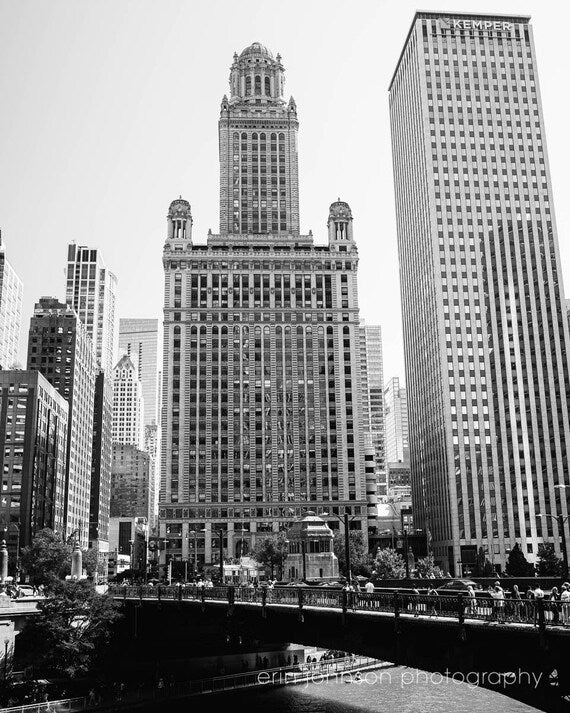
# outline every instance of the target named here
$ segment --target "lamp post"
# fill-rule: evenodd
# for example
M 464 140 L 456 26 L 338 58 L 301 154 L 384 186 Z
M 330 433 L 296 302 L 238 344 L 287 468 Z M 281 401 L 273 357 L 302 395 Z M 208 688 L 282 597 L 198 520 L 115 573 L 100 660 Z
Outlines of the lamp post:
M 347 570 L 347 577 L 348 585 L 351 586 L 352 582 L 350 552 L 349 524 L 356 516 L 349 518 L 349 514 L 345 512 L 343 516 L 338 515 L 335 513 L 331 514 L 344 523 L 344 533 L 345 547 Z M 322 512 L 321 516 L 329 516 L 328 512 Z
M 302 561 L 302 565 L 303 581 L 307 580 L 306 579 L 306 543 L 302 538 L 300 543 L 301 545 Z
M 561 514 L 556 515 L 539 513 L 538 517 L 548 517 L 557 523 L 562 553 L 562 564 L 563 566 L 562 577 L 565 581 L 568 577 L 569 566 L 568 563 L 568 557 L 566 539 L 564 525 L 570 516 L 565 517 Z M 559 487 L 565 487 L 564 485 Z
M 220 576 L 220 584 L 223 585 L 224 580 L 223 561 L 224 563 L 223 556 L 223 544 L 224 530 L 212 530 L 212 533 L 215 533 L 219 538 L 219 556 L 220 560 L 219 564 Z M 206 529 L 203 529 L 202 532 L 206 532 Z

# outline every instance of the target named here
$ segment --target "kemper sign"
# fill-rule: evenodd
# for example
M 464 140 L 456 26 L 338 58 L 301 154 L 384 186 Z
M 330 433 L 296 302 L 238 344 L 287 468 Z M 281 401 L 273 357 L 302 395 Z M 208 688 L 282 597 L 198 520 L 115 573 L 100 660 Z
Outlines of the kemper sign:
M 453 20 L 453 28 L 456 29 L 502 30 L 510 31 L 513 27 L 513 23 L 501 21 L 488 21 L 466 20 Z

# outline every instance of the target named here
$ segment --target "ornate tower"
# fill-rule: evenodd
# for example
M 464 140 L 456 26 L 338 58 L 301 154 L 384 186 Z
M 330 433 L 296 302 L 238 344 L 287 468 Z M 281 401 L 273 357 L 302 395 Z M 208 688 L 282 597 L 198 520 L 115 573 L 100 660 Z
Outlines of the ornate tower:
M 234 57 L 230 75 L 230 100 L 225 95 L 222 101 L 219 125 L 220 175 L 220 235 L 249 234 L 299 235 L 299 211 L 297 137 L 298 125 L 296 107 L 293 97 L 286 103 L 283 97 L 284 71 L 279 53 L 275 59 L 267 48 L 256 42 Z

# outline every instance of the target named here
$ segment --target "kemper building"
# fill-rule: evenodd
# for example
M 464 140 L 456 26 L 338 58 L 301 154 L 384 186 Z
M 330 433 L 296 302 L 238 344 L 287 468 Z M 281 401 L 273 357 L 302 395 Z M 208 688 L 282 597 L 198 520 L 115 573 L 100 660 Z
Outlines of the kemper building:
M 553 542 L 558 555 L 562 548 L 555 515 L 567 517 L 569 490 L 568 330 L 542 108 L 532 30 L 528 17 L 419 12 L 415 16 L 389 88 L 405 350 L 415 525 L 425 529 L 437 560 L 458 575 L 482 553 L 494 566 L 504 566 L 509 551 L 518 542 L 529 560 L 534 561 L 540 544 Z
M 160 510 L 161 534 L 168 539 L 167 553 L 175 559 L 186 559 L 196 538 L 199 564 L 219 559 L 217 532 L 222 532 L 224 556 L 244 554 L 254 545 L 256 535 L 281 530 L 307 510 L 326 513 L 331 526 L 339 527 L 335 514 L 349 513 L 356 528 L 366 529 L 366 500 L 361 415 L 357 283 L 357 255 L 350 206 L 339 199 L 329 207 L 327 244 L 315 244 L 312 234 L 300 235 L 297 151 L 298 118 L 294 99 L 283 100 L 284 69 L 280 57 L 256 42 L 234 58 L 230 76 L 230 97 L 222 100 L 219 127 L 220 167 L 220 233 L 209 232 L 206 243 L 193 242 L 190 203 L 180 198 L 170 204 L 163 260 L 165 273 L 162 448 Z

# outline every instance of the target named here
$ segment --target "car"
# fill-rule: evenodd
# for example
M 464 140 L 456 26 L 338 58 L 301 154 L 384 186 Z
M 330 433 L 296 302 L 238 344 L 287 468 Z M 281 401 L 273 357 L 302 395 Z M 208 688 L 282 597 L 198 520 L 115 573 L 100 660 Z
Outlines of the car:
M 463 579 L 454 579 L 447 582 L 436 589 L 438 595 L 445 595 L 456 596 L 459 594 L 468 594 L 468 587 L 471 586 L 478 596 L 486 594 L 485 593 L 481 585 L 471 580 Z
M 18 589 L 19 591 L 18 596 L 21 597 L 27 597 L 36 596 L 35 592 L 33 587 L 29 585 L 19 585 Z

